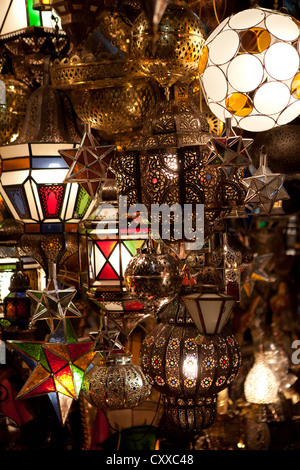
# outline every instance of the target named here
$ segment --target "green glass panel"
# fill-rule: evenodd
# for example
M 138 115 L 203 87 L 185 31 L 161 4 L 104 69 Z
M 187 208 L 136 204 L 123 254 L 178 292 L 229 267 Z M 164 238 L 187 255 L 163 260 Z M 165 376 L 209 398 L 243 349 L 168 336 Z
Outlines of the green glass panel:
M 37 26 L 37 27 L 41 26 L 41 21 L 40 12 L 36 10 L 33 9 L 33 0 L 27 0 L 28 4 L 28 10 L 29 26 Z
M 123 242 L 124 244 L 132 255 L 135 256 L 137 253 L 137 249 L 141 248 L 145 241 L 146 240 L 127 240 Z
M 11 342 L 11 345 L 16 348 L 23 352 L 28 356 L 38 361 L 40 360 L 41 350 L 41 344 L 26 342 L 22 343 L 16 342 Z
M 78 395 L 79 395 L 81 389 L 84 373 L 84 372 L 75 366 L 73 365 L 70 366 L 72 373 L 73 377 L 73 381 L 77 396 Z
M 76 214 L 78 218 L 82 218 L 85 214 L 92 200 L 88 193 L 86 192 L 84 188 L 80 187 L 80 188 L 76 205 Z
M 76 342 L 77 344 L 78 340 L 76 334 L 70 321 L 71 320 L 65 319 L 65 326 L 67 343 L 72 343 Z
M 51 369 L 50 368 L 47 360 L 43 350 L 41 350 L 40 359 L 40 363 L 47 371 L 51 372 Z

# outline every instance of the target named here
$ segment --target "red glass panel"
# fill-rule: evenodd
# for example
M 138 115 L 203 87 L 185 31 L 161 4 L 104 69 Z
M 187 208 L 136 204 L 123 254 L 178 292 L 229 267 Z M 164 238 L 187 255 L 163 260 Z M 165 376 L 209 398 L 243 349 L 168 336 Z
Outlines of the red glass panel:
M 52 377 L 48 377 L 50 378 L 46 380 L 26 394 L 26 397 L 34 396 L 51 392 L 54 392 L 55 390 L 55 386 Z
M 73 362 L 75 360 L 90 349 L 91 348 L 93 343 L 91 342 L 83 342 L 81 343 L 77 343 L 68 345 L 69 352 L 71 361 Z
M 62 204 L 64 192 L 64 185 L 51 185 L 49 186 L 40 186 L 39 191 L 41 199 L 43 210 L 46 217 L 54 218 L 59 216 L 60 209 Z
M 96 242 L 99 248 L 106 258 L 108 258 L 116 245 L 117 241 L 113 240 L 106 240 L 104 241 L 98 241 Z
M 44 352 L 48 360 L 48 362 L 51 368 L 52 372 L 56 373 L 59 370 L 69 364 L 66 361 L 50 351 L 46 349 L 44 349 Z
M 144 307 L 143 304 L 140 303 L 136 301 L 129 301 L 131 302 L 126 302 L 124 303 L 125 311 L 134 310 L 143 310 Z
M 57 380 L 73 395 L 76 396 L 75 388 L 74 387 L 73 378 L 71 370 L 69 366 L 67 366 L 58 372 L 56 375 Z
M 100 273 L 97 277 L 98 280 L 116 280 L 120 278 L 118 276 L 109 263 L 106 263 Z

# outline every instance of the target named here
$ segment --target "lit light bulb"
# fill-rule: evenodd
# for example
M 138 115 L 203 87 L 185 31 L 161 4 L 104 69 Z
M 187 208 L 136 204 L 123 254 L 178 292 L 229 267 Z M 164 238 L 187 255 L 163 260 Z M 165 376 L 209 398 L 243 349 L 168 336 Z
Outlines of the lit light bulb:
M 195 356 L 188 354 L 185 359 L 183 363 L 183 373 L 185 377 L 186 378 L 190 379 L 194 379 L 197 377 L 198 371 L 198 362 Z
M 263 356 L 261 355 L 256 358 L 253 366 L 249 372 L 246 378 L 244 385 L 244 391 L 246 400 L 250 403 L 261 404 L 266 404 L 275 403 L 279 401 L 278 391 L 279 387 L 279 383 L 275 375 L 265 362 Z

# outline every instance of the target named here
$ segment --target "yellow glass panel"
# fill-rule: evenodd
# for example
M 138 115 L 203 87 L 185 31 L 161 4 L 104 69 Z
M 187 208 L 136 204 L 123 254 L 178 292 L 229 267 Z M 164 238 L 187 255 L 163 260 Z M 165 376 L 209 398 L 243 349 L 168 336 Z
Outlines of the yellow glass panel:
M 294 78 L 291 87 L 291 92 L 294 98 L 299 99 L 300 99 L 300 73 L 297 73 Z
M 225 104 L 227 109 L 233 114 L 241 117 L 246 116 L 250 114 L 253 108 L 253 105 L 251 100 L 248 96 L 241 93 L 232 93 L 226 100 Z
M 271 37 L 269 33 L 266 29 L 262 28 L 252 28 L 247 30 L 241 34 L 241 41 L 243 49 L 247 52 L 252 53 L 260 53 L 265 50 L 269 47 L 271 41 Z
M 66 388 L 62 386 L 58 380 L 54 377 L 54 381 L 56 389 L 56 391 L 61 393 L 67 396 L 74 398 L 72 394 L 70 393 L 69 392 Z
M 83 370 L 86 370 L 89 365 L 92 361 L 96 353 L 92 351 L 89 352 L 76 361 L 75 360 L 74 364 Z
M 199 61 L 198 70 L 199 74 L 201 74 L 203 73 L 207 63 L 208 57 L 208 48 L 209 47 L 205 46 L 202 51 Z

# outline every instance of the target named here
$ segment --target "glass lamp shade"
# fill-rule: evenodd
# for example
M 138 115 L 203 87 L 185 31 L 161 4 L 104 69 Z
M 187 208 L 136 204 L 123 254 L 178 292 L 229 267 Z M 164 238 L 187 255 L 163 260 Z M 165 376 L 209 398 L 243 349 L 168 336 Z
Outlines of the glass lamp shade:
M 64 179 L 68 171 L 68 167 L 64 160 L 58 155 L 58 149 L 69 148 L 76 145 L 72 143 L 27 143 L 25 144 L 13 144 L 0 147 L 1 163 L 0 191 L 4 200 L 15 219 L 24 223 L 26 232 L 57 232 L 78 230 L 76 225 L 92 206 L 92 200 L 83 188 L 78 184 L 64 183 Z
M 29 27 L 36 26 L 34 27 L 55 28 L 56 22 L 51 18 L 53 14 L 60 26 L 60 18 L 49 8 L 43 10 L 37 11 L 36 7 L 37 3 L 46 6 L 49 6 L 49 0 L 47 5 L 47 0 L 4 0 L 1 2 L 0 21 L 0 36 L 4 36 Z
M 275 403 L 279 401 L 278 390 L 279 392 L 279 383 L 276 377 L 262 355 L 259 355 L 255 360 L 253 367 L 250 370 L 246 378 L 244 385 L 244 391 L 246 400 L 250 403 L 259 404 L 268 404 Z
M 300 32 L 298 22 L 290 16 L 280 12 L 259 8 L 249 8 L 227 18 L 208 36 L 200 61 L 199 69 L 200 79 L 207 103 L 211 110 L 221 121 L 225 122 L 226 118 L 232 118 L 232 126 L 253 132 L 259 132 L 268 130 L 276 126 L 284 125 L 296 118 L 300 114 L 299 87 L 299 49 L 297 45 Z
M 235 297 L 226 294 L 210 293 L 199 293 L 195 292 L 187 295 L 183 295 L 181 298 L 196 326 L 199 331 L 204 334 L 219 334 L 228 320 L 230 315 L 233 310 L 236 303 Z

